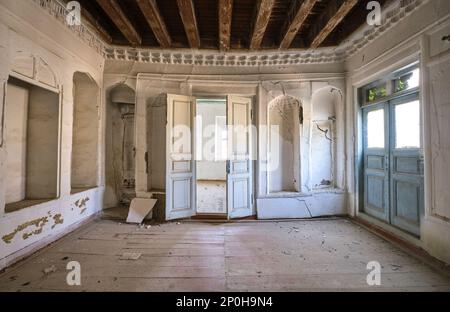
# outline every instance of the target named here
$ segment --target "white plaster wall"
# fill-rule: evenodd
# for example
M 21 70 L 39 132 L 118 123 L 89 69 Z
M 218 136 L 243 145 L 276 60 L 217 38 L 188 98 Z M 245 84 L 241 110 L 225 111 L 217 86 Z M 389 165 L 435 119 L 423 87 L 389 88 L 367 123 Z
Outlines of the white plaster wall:
M 139 197 L 151 196 L 152 184 L 152 169 L 147 173 L 144 155 L 147 150 L 152 158 L 152 139 L 148 137 L 155 135 L 162 135 L 161 131 L 165 126 L 148 131 L 151 114 L 148 114 L 148 105 L 159 99 L 164 99 L 163 94 L 176 94 L 205 97 L 205 95 L 222 96 L 231 94 L 255 98 L 255 117 L 254 121 L 260 134 L 254 140 L 255 144 L 254 151 L 260 157 L 255 162 L 255 181 L 257 198 L 265 198 L 267 194 L 267 173 L 265 169 L 267 138 L 261 131 L 267 124 L 268 103 L 279 95 L 286 94 L 301 100 L 304 111 L 304 131 L 302 131 L 300 152 L 302 164 L 301 181 L 301 193 L 297 194 L 299 198 L 311 192 L 310 182 L 310 132 L 312 112 L 311 99 L 314 90 L 329 85 L 344 89 L 344 77 L 343 73 L 311 74 L 305 74 L 293 76 L 276 74 L 268 75 L 264 77 L 252 75 L 231 75 L 225 76 L 211 75 L 193 76 L 180 74 L 160 76 L 160 75 L 142 73 L 138 75 L 136 91 L 137 95 L 136 108 L 136 174 L 137 180 L 136 191 Z M 343 179 L 339 178 L 336 186 L 343 191 L 333 189 L 313 195 L 316 203 L 328 203 L 324 207 L 331 208 L 318 209 L 319 215 L 345 214 L 346 210 L 345 203 L 345 185 Z M 341 169 L 340 178 L 344 175 L 345 155 L 344 151 L 343 113 L 344 109 L 340 106 L 337 118 L 341 118 L 336 130 L 337 144 L 341 153 L 336 162 L 336 168 Z M 283 195 L 271 207 L 275 209 L 285 204 Z M 113 81 L 126 74 L 106 74 Z M 299 212 L 293 212 L 289 217 L 298 217 Z M 110 61 L 107 66 L 113 65 Z M 157 166 L 160 162 L 154 162 Z M 331 66 L 330 70 L 335 67 Z
M 99 86 L 103 84 L 103 57 L 89 47 L 59 21 L 31 1 L 0 0 L 0 99 L 4 99 L 5 91 L 4 86 L 8 78 L 13 62 L 17 55 L 27 53 L 44 60 L 55 74 L 58 86 L 60 111 L 62 118 L 58 118 L 58 152 L 55 166 L 57 171 L 57 186 L 59 190 L 58 198 L 46 203 L 5 214 L 5 198 L 7 187 L 6 144 L 0 144 L 0 269 L 10 264 L 31 251 L 51 241 L 99 211 L 103 202 L 103 186 L 75 195 L 70 195 L 71 157 L 73 109 L 73 76 L 76 71 L 89 73 Z M 103 185 L 103 165 L 98 172 L 100 185 Z M 43 77 L 48 77 L 50 73 L 39 70 Z M 99 153 L 103 154 L 103 140 L 101 140 Z M 104 129 L 99 127 L 99 137 Z M 104 113 L 102 108 L 101 120 Z
M 359 131 L 361 123 L 356 93 L 357 88 L 415 61 L 420 60 L 422 77 L 421 96 L 423 115 L 423 140 L 425 155 L 425 214 L 421 221 L 421 236 L 418 240 L 387 227 L 387 229 L 420 246 L 432 255 L 450 264 L 450 206 L 448 194 L 450 190 L 450 176 L 448 170 L 450 155 L 448 136 L 443 134 L 449 132 L 450 116 L 448 110 L 448 86 L 450 79 L 450 43 L 442 41 L 442 36 L 450 34 L 450 2 L 443 0 L 428 1 L 417 11 L 408 16 L 394 27 L 347 60 L 346 67 L 348 72 L 347 85 L 347 119 L 354 121 L 346 125 L 348 143 L 347 147 L 348 161 L 347 179 L 349 183 L 349 207 L 351 215 L 360 215 L 358 168 L 361 152 L 361 136 Z

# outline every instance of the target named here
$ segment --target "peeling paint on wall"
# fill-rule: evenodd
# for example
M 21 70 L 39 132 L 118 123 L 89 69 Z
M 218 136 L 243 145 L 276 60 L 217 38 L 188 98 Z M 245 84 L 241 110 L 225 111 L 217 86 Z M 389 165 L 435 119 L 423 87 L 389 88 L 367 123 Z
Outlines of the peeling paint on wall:
M 81 210 L 80 215 L 85 213 L 84 212 L 87 210 L 87 203 L 90 199 L 89 197 L 85 197 L 87 198 L 77 200 L 75 203 L 75 206 L 79 208 Z
M 62 224 L 64 223 L 64 219 L 63 219 L 61 214 L 58 214 L 53 217 L 54 222 L 54 226 L 53 224 L 52 229 L 54 229 L 57 225 Z
M 29 221 L 18 226 L 13 232 L 6 235 L 2 237 L 2 239 L 6 244 L 10 244 L 16 235 L 31 226 L 35 226 L 37 229 L 34 231 L 26 233 L 23 234 L 23 239 L 28 239 L 30 236 L 35 235 L 41 234 L 43 230 L 43 228 L 48 222 L 48 217 L 43 217 L 30 221 Z

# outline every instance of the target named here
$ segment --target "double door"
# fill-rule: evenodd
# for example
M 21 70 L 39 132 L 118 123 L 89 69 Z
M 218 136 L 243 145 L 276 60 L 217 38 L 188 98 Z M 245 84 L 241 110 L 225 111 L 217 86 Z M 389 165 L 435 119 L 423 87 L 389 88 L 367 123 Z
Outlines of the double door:
M 187 96 L 175 95 L 167 95 L 167 114 L 166 145 L 167 149 L 166 186 L 166 219 L 170 220 L 190 217 L 196 214 L 196 169 L 194 156 L 195 132 L 194 122 L 195 98 Z M 251 149 L 252 143 L 251 129 L 252 119 L 252 99 L 235 96 L 227 96 L 227 105 L 228 145 L 227 186 L 227 213 L 229 218 L 239 218 L 253 215 L 253 187 L 252 178 L 253 174 Z
M 381 220 L 416 236 L 420 236 L 420 219 L 423 214 L 424 200 L 424 170 L 423 161 L 421 109 L 418 92 L 362 108 L 363 118 L 363 143 L 364 149 L 363 186 L 363 211 L 369 215 Z

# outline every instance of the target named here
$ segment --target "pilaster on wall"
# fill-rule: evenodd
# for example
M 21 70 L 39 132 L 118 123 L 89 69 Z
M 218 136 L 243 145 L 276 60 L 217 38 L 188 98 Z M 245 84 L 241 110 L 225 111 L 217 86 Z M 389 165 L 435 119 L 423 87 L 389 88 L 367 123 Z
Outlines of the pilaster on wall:
M 9 51 L 6 46 L 0 46 L 0 217 L 5 213 L 5 185 L 6 159 L 6 155 L 4 135 L 4 126 L 5 122 L 4 121 L 5 117 L 4 113 L 5 109 L 6 91 L 6 85 L 9 74 L 10 68 L 8 60 L 9 60 Z M 7 34 L 8 30 L 6 26 L 0 24 L 0 38 L 7 38 Z

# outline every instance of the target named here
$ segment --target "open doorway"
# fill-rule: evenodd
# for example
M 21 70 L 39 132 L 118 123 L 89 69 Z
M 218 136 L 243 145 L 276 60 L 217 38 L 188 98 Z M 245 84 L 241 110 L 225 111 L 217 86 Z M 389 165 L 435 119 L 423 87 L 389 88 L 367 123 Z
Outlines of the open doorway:
M 195 144 L 196 150 L 196 200 L 197 214 L 208 214 L 227 215 L 227 106 L 227 102 L 225 98 L 218 99 L 196 99 L 196 116 L 195 120 L 196 124 Z

